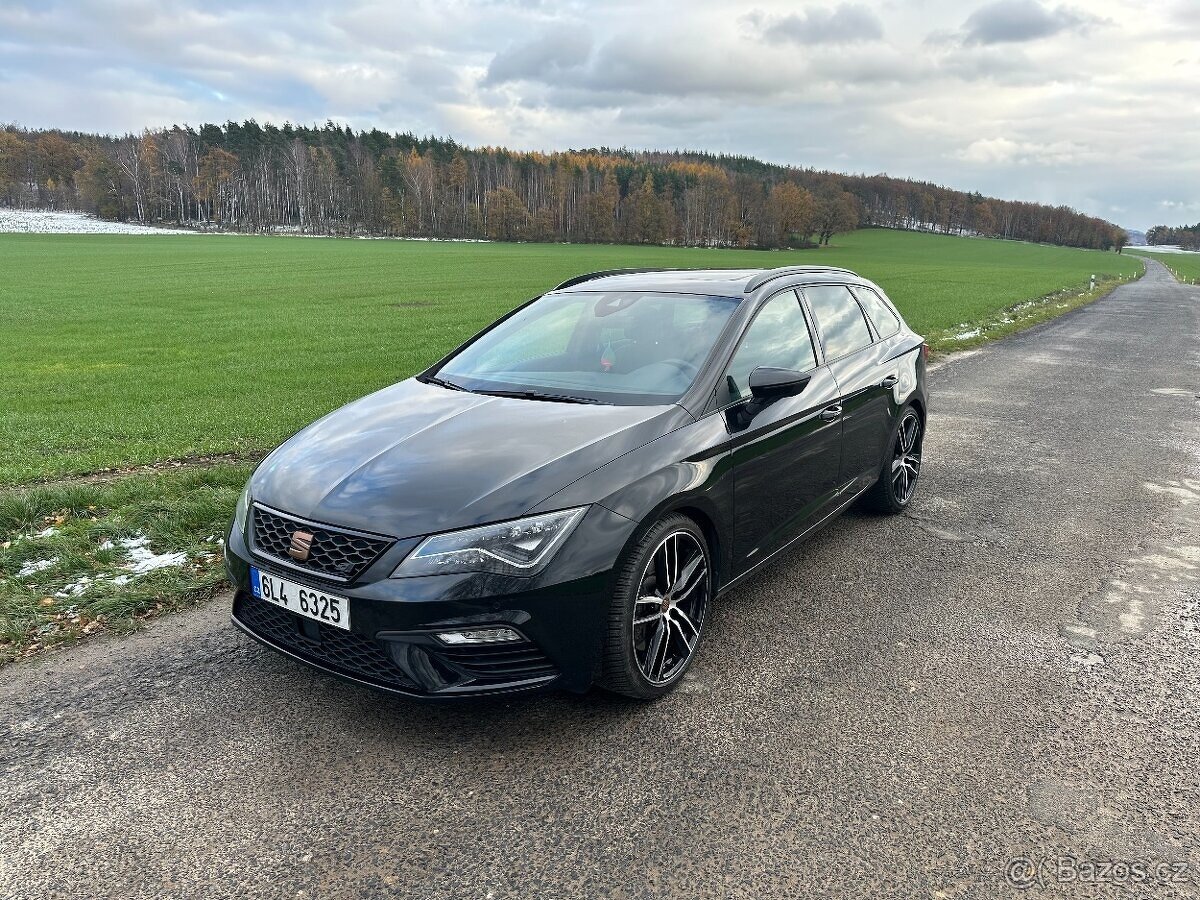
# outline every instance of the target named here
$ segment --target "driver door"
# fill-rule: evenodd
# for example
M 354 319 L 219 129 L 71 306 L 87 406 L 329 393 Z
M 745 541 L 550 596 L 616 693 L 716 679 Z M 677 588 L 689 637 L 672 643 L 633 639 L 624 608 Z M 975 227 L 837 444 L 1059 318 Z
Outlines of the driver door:
M 734 575 L 740 574 L 791 540 L 820 518 L 838 494 L 840 483 L 841 426 L 837 384 L 826 366 L 818 366 L 815 346 L 805 313 L 794 290 L 786 290 L 765 302 L 747 329 L 729 365 L 723 384 L 718 387 L 718 399 L 730 434 L 734 476 Z M 754 399 L 748 387 L 750 373 L 757 367 L 776 367 L 807 373 L 812 378 L 799 394 L 764 400 Z

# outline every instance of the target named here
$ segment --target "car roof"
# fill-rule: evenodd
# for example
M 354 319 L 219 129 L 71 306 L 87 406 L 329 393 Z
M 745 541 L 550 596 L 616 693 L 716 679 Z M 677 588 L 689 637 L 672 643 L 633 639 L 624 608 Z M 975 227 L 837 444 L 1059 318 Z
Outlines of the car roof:
M 768 283 L 786 278 L 788 283 L 801 283 L 807 281 L 860 281 L 860 277 L 850 270 L 831 266 L 786 266 L 774 268 L 704 269 L 626 269 L 602 271 L 576 277 L 560 284 L 555 290 L 561 292 L 631 291 L 653 291 L 735 297 L 751 293 Z

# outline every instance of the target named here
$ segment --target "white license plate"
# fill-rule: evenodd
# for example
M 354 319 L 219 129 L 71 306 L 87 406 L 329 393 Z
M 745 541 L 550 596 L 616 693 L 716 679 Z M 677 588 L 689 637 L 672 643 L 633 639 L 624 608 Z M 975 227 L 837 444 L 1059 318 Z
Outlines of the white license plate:
M 305 617 L 346 630 L 350 630 L 350 603 L 348 598 L 328 594 L 323 591 L 274 576 L 251 566 L 251 585 L 254 596 Z

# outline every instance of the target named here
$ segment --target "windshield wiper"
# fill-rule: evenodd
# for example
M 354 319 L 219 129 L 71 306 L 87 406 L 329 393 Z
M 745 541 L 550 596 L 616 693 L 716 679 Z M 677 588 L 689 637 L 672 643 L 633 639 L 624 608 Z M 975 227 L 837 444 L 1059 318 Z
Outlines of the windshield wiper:
M 599 404 L 604 405 L 602 401 L 591 398 L 548 393 L 532 390 L 486 390 L 480 389 L 472 392 L 478 394 L 492 396 L 553 402 L 584 404 Z
M 449 381 L 433 376 L 426 376 L 418 380 L 431 384 L 453 390 L 460 391 L 468 391 L 465 387 Z

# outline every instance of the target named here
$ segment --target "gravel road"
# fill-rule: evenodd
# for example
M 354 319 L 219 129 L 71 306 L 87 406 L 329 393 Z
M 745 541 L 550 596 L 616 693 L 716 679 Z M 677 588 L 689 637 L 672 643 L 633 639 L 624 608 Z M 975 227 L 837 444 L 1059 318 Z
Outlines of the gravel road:
M 1153 260 L 1146 277 L 1075 313 L 940 366 L 930 377 L 933 403 L 922 484 L 909 514 L 892 520 L 851 513 L 715 606 L 702 655 L 680 691 L 653 705 L 634 705 L 600 693 L 434 707 L 378 695 L 316 674 L 258 647 L 232 629 L 221 601 L 159 622 L 132 637 L 103 639 L 0 672 L 0 897 L 145 898 L 242 897 L 833 897 L 1195 896 L 1200 878 L 1200 580 L 1200 288 L 1179 285 Z M 1139 864 L 1143 874 L 1083 865 L 1088 858 Z

